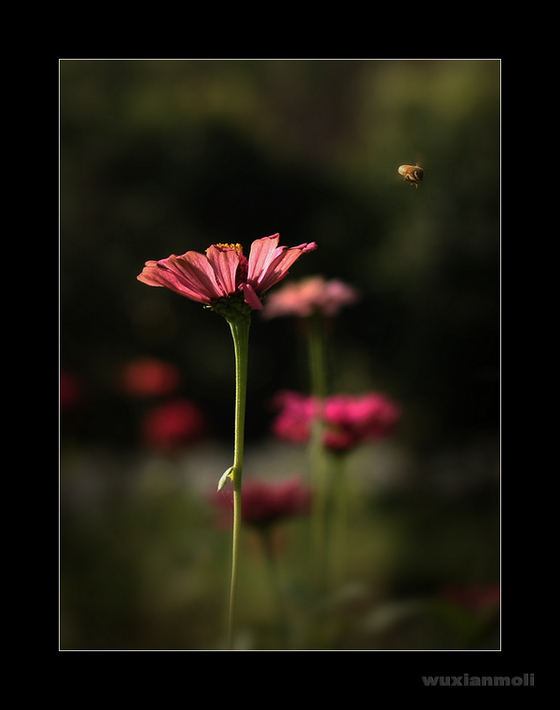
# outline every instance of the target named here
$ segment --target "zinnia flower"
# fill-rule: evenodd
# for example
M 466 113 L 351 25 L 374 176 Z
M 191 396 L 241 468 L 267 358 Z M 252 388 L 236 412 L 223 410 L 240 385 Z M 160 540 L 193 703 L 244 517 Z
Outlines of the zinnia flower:
M 324 436 L 324 445 L 332 451 L 347 451 L 366 441 L 380 440 L 389 437 L 393 432 L 400 417 L 400 407 L 385 395 L 377 393 L 370 393 L 363 395 L 334 395 L 326 399 L 322 406 L 315 398 L 284 390 L 275 397 L 274 404 L 281 411 L 273 423 L 273 431 L 278 438 L 295 443 L 306 443 L 309 439 L 315 416 L 321 416 L 325 425 Z
M 142 423 L 142 432 L 145 443 L 152 448 L 165 451 L 171 451 L 198 438 L 204 433 L 205 421 L 203 414 L 196 405 L 186 399 L 181 399 L 164 403 L 150 410 L 146 415 Z
M 358 298 L 358 292 L 352 287 L 337 279 L 327 280 L 320 275 L 303 279 L 299 282 L 286 284 L 280 289 L 270 295 L 263 312 L 263 317 L 270 318 L 282 316 L 308 317 L 316 313 L 329 317 L 336 316 L 343 307 L 355 303 Z
M 271 236 L 256 240 L 252 243 L 248 259 L 244 256 L 241 244 L 217 244 L 209 247 L 204 255 L 190 250 L 181 256 L 172 255 L 159 261 L 148 261 L 137 280 L 152 286 L 166 287 L 183 296 L 206 305 L 213 305 L 220 299 L 239 296 L 253 309 L 259 310 L 263 308 L 260 298 L 264 293 L 287 275 L 289 269 L 302 253 L 316 249 L 316 243 L 302 244 L 295 247 L 278 246 L 279 233 Z
M 291 478 L 280 482 L 251 480 L 244 481 L 242 493 L 242 520 L 245 524 L 259 526 L 266 526 L 293 517 L 309 513 L 311 498 L 311 491 L 296 478 Z M 232 509 L 231 494 L 228 494 L 229 489 L 225 489 L 214 496 L 215 503 L 230 513 Z

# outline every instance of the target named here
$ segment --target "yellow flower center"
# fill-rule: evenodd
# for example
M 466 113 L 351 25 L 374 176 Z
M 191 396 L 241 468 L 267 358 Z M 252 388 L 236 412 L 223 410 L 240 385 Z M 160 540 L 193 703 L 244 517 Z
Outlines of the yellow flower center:
M 242 252 L 243 248 L 241 244 L 237 243 L 233 244 L 233 243 L 228 244 L 226 243 L 219 243 L 214 246 L 221 248 L 232 249 Z

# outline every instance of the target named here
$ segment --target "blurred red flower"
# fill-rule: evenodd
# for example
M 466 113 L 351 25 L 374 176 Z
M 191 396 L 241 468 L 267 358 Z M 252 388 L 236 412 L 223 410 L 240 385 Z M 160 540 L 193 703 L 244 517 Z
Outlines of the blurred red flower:
M 174 365 L 155 358 L 145 357 L 140 357 L 126 364 L 121 370 L 121 386 L 125 394 L 136 397 L 153 396 L 166 396 L 176 391 L 181 382 L 181 376 L 178 368 Z
M 342 307 L 355 303 L 358 299 L 358 292 L 352 287 L 337 279 L 327 280 L 321 276 L 314 276 L 292 283 L 288 283 L 268 296 L 263 312 L 263 317 L 270 318 L 282 316 L 308 317 L 319 312 L 325 316 L 336 316 Z
M 273 405 L 280 410 L 272 426 L 273 432 L 278 438 L 294 443 L 306 443 L 309 439 L 315 416 L 321 416 L 325 425 L 324 443 L 327 448 L 333 451 L 347 451 L 366 441 L 385 439 L 392 435 L 400 417 L 400 406 L 382 393 L 369 393 L 362 395 L 334 395 L 326 399 L 321 412 L 319 402 L 312 397 L 289 391 L 282 391 L 274 398 Z
M 448 586 L 443 588 L 440 592 L 439 596 L 447 601 L 452 603 L 472 613 L 485 612 L 499 608 L 500 602 L 500 586 L 496 584 L 494 585 L 478 585 L 459 587 L 461 586 Z
M 311 498 L 311 491 L 296 478 L 291 478 L 283 481 L 266 481 L 250 480 L 244 481 L 242 491 L 242 522 L 249 525 L 258 526 L 266 526 L 290 518 L 307 514 L 310 508 Z M 232 514 L 232 494 L 231 487 L 226 487 L 214 496 L 214 502 L 221 508 L 226 510 L 228 514 Z
M 185 399 L 181 399 L 163 403 L 150 410 L 145 416 L 142 422 L 142 434 L 144 442 L 149 446 L 156 449 L 169 451 L 177 448 L 201 437 L 205 430 L 205 419 L 200 409 L 193 403 Z
M 219 299 L 242 295 L 245 301 L 251 308 L 261 310 L 263 307 L 260 298 L 265 292 L 286 276 L 291 265 L 305 252 L 316 249 L 316 243 L 303 244 L 293 247 L 278 246 L 279 234 L 256 240 L 252 243 L 248 259 L 243 254 L 243 247 L 239 244 L 221 244 L 211 245 L 204 255 L 191 250 L 180 256 L 171 255 L 163 260 L 146 262 L 143 270 L 137 279 L 151 286 L 166 287 L 177 293 L 190 299 L 210 306 Z
M 59 377 L 59 397 L 60 409 L 62 412 L 74 410 L 80 403 L 83 397 L 83 388 L 82 383 L 79 377 L 67 371 L 61 371 Z

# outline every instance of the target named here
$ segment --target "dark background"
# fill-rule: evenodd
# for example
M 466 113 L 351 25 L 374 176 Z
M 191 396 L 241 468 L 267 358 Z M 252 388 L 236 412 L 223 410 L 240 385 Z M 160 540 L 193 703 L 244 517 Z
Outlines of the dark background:
M 103 594 L 120 599 L 88 614 L 89 586 L 97 565 L 109 570 L 104 544 L 114 553 L 113 541 L 99 539 L 99 527 L 80 528 L 75 495 L 103 521 L 129 502 L 123 481 L 137 480 L 137 461 L 145 455 L 137 430 L 141 407 L 119 391 L 118 374 L 124 363 L 143 354 L 177 364 L 183 376 L 182 394 L 200 405 L 209 421 L 211 443 L 228 448 L 233 434 L 233 355 L 229 328 L 217 315 L 164 289 L 151 288 L 135 280 L 145 261 L 194 250 L 203 252 L 212 242 L 242 242 L 247 252 L 252 240 L 278 232 L 284 245 L 316 241 L 318 250 L 301 258 L 291 270 L 290 279 L 316 274 L 343 279 L 361 292 L 360 304 L 344 310 L 335 323 L 329 357 L 330 391 L 358 393 L 374 389 L 384 391 L 403 405 L 403 417 L 395 445 L 412 464 L 416 501 L 428 497 L 427 481 L 445 482 L 444 489 L 463 487 L 477 499 L 468 522 L 497 555 L 496 475 L 500 417 L 500 62 L 492 60 L 246 60 L 62 60 L 60 70 L 60 367 L 80 379 L 80 398 L 70 417 L 61 412 L 62 591 L 63 643 L 74 647 L 210 643 L 202 631 L 190 641 L 131 634 L 117 622 L 111 633 L 94 634 L 138 588 L 136 566 L 126 578 L 130 592 L 103 587 Z M 270 438 L 270 398 L 278 389 L 309 389 L 304 347 L 289 319 L 265 321 L 256 313 L 252 322 L 247 422 L 247 446 L 259 447 Z M 411 570 L 404 564 L 392 582 L 400 591 L 425 589 L 424 576 L 434 583 L 434 574 Z M 399 164 L 418 162 L 427 172 L 418 191 L 396 174 Z M 85 473 L 111 490 L 110 503 L 84 492 Z M 497 570 L 494 563 L 481 581 L 496 582 Z M 416 516 L 406 514 L 407 523 L 425 529 Z M 401 495 L 402 514 L 411 499 Z M 114 504 L 115 480 L 121 498 Z M 134 615 L 129 627 L 142 626 Z

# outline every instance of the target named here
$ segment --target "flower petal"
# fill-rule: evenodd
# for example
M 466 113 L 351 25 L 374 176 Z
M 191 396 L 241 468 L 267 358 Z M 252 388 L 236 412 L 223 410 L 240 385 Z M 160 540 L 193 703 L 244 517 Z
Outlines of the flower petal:
M 251 284 L 257 294 L 261 295 L 286 276 L 290 267 L 304 252 L 311 251 L 317 248 L 316 243 L 302 244 L 296 247 L 278 247 L 279 234 L 254 241 L 249 255 L 248 276 L 247 281 Z
M 258 281 L 258 287 L 257 292 L 261 294 L 265 292 L 274 285 L 287 276 L 289 269 L 302 253 L 315 249 L 317 245 L 313 244 L 306 244 L 296 247 L 280 247 L 275 251 L 277 252 L 270 261 L 267 270 L 261 276 Z
M 146 262 L 143 272 L 136 278 L 142 282 L 152 286 L 163 286 L 181 295 L 202 303 L 208 304 L 213 300 L 223 295 L 222 290 L 218 284 L 213 270 L 205 255 L 190 251 L 179 257 L 172 255 L 166 259 Z
M 148 285 L 159 287 L 167 286 L 167 284 L 164 280 L 162 272 L 157 269 L 157 261 L 151 260 L 146 262 L 142 272 L 137 277 L 138 280 Z
M 257 282 L 259 278 L 269 265 L 276 252 L 279 240 L 279 233 L 271 236 L 256 240 L 252 243 L 249 256 L 248 281 Z
M 242 286 L 244 297 L 245 302 L 255 310 L 263 310 L 263 305 L 252 286 L 249 284 L 243 284 Z
M 238 289 L 236 278 L 241 255 L 240 250 L 234 247 L 228 247 L 212 245 L 206 252 L 208 260 L 213 269 L 216 280 L 222 291 L 222 296 L 232 295 L 236 293 Z

